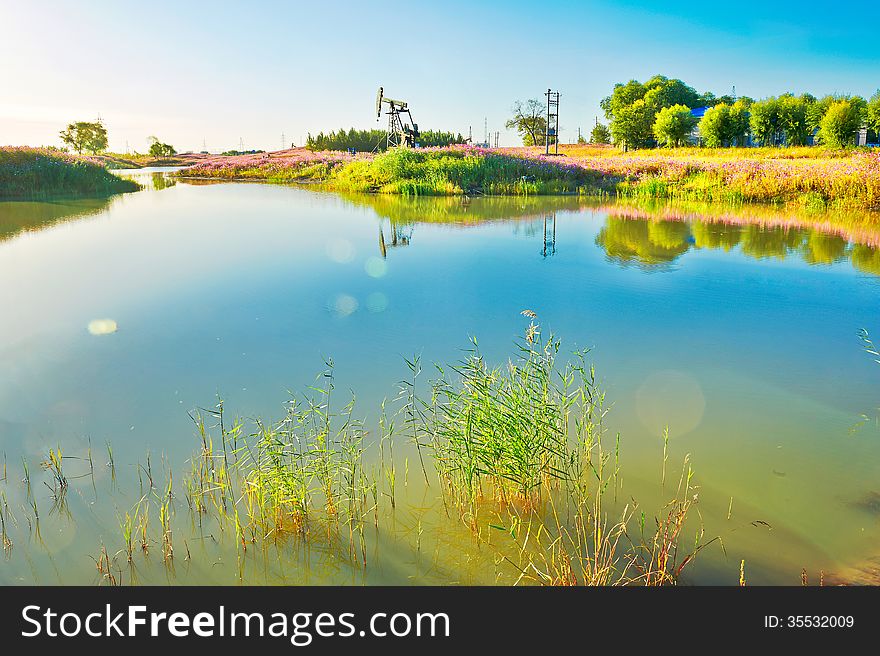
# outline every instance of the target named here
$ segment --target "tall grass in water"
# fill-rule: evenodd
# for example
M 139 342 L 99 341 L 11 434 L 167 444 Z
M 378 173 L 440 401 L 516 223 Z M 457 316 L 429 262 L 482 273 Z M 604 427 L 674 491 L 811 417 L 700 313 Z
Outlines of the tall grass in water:
M 704 544 L 699 530 L 691 551 L 678 548 L 688 514 L 697 497 L 687 459 L 674 498 L 654 517 L 652 528 L 634 501 L 621 507 L 615 501 L 619 479 L 619 435 L 609 449 L 603 423 L 608 409 L 593 368 L 585 362 L 586 351 L 576 353 L 573 361 L 558 365 L 561 342 L 552 336 L 542 340 L 539 327 L 533 321 L 518 348 L 517 357 L 502 368 L 489 367 L 475 343 L 465 359 L 451 369 L 453 381 L 440 369 L 441 378 L 432 384 L 430 399 L 422 404 L 423 429 L 445 497 L 479 536 L 493 543 L 494 536 L 483 531 L 484 524 L 513 538 L 519 547 L 516 559 L 504 554 L 504 560 L 521 572 L 518 580 L 557 585 L 606 585 L 629 584 L 659 585 L 673 583 Z
M 606 398 L 584 351 L 563 362 L 559 339 L 542 337 L 539 326 L 531 321 L 512 361 L 501 367 L 490 366 L 475 343 L 464 359 L 449 368 L 442 365 L 426 399 L 419 395 L 420 360 L 409 360 L 412 375 L 402 385 L 394 406 L 381 406 L 377 435 L 368 440 L 365 426 L 355 415 L 353 398 L 338 399 L 331 363 L 305 395 L 293 397 L 279 421 L 230 419 L 222 401 L 193 415 L 199 446 L 183 478 L 166 460 L 149 456 L 132 470 L 133 484 L 141 493 L 118 514 L 116 552 L 102 547 L 93 559 L 102 583 L 134 583 L 152 548 L 162 557 L 154 559 L 170 578 L 205 551 L 190 548 L 190 544 L 218 542 L 236 553 L 240 580 L 250 568 L 268 564 L 269 554 L 326 552 L 339 565 L 362 572 L 378 557 L 380 541 L 368 555 L 366 529 L 374 523 L 377 535 L 390 535 L 405 524 L 413 552 L 423 553 L 425 527 L 455 533 L 454 551 L 441 554 L 456 559 L 462 543 L 474 540 L 475 551 L 465 550 L 464 560 L 494 556 L 500 575 L 520 583 L 609 585 L 674 583 L 704 544 L 699 530 L 692 542 L 684 537 L 696 494 L 687 460 L 676 485 L 664 478 L 672 500 L 653 514 L 622 495 L 619 436 L 606 433 Z M 56 499 L 79 476 L 75 457 L 51 449 L 42 467 Z M 7 553 L 11 547 L 10 524 L 16 522 L 0 495 L 0 541 Z M 37 499 L 30 495 L 30 509 L 22 516 L 41 545 Z M 426 493 L 426 507 L 406 504 L 413 483 Z M 79 466 L 95 479 L 91 451 Z M 412 441 L 415 452 L 400 454 L 399 438 Z M 115 456 L 108 446 L 105 470 L 112 475 Z M 410 481 L 410 465 L 417 457 L 419 470 Z M 367 457 L 368 443 L 379 457 Z M 435 555 L 443 550 L 440 541 L 433 548 Z
M 212 509 L 221 517 L 231 517 L 239 544 L 244 548 L 250 543 L 265 539 L 277 541 L 292 537 L 308 538 L 319 531 L 331 538 L 346 531 L 351 555 L 366 561 L 364 523 L 376 499 L 375 480 L 364 464 L 364 439 L 366 432 L 361 421 L 354 417 L 354 398 L 337 411 L 335 407 L 332 361 L 328 367 L 321 377 L 321 384 L 312 387 L 310 396 L 291 399 L 284 417 L 273 423 L 255 420 L 249 432 L 240 420 L 227 427 L 221 402 L 212 414 L 219 422 L 221 447 L 217 450 L 201 416 L 195 417 L 202 445 L 201 453 L 194 460 L 186 485 L 189 506 L 201 515 Z

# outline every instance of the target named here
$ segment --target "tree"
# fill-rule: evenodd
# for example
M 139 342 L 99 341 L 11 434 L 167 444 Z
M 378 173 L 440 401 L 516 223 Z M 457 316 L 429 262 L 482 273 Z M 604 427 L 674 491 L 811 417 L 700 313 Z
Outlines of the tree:
M 808 128 L 811 134 L 819 130 L 821 122 L 831 105 L 835 102 L 836 98 L 830 95 L 818 100 L 814 98 L 813 102 L 808 105 L 807 112 L 807 122 Z
M 516 129 L 522 139 L 525 146 L 539 145 L 543 142 L 547 127 L 545 114 L 546 110 L 544 104 L 538 99 L 530 99 L 524 102 L 520 101 L 515 102 L 512 109 L 514 116 L 505 123 L 507 129 Z
M 159 141 L 155 136 L 151 136 L 149 139 L 151 143 L 149 150 L 149 154 L 153 157 L 157 159 L 165 157 L 171 157 L 177 154 L 173 146 Z
M 710 94 L 699 95 L 694 89 L 678 79 L 670 79 L 662 75 L 655 75 L 643 84 L 637 80 L 616 84 L 611 95 L 603 99 L 600 104 L 604 111 L 615 143 L 627 147 L 644 147 L 652 144 L 654 135 L 653 128 L 657 115 L 662 109 L 678 105 L 688 108 L 695 108 L 711 102 L 714 96 Z
M 81 153 L 85 150 L 93 154 L 103 151 L 107 148 L 108 143 L 106 130 L 100 121 L 94 122 L 76 122 L 69 124 L 65 130 L 59 133 L 62 142 L 74 149 L 77 153 Z
M 605 113 L 606 117 L 609 121 L 613 121 L 617 114 L 626 107 L 630 106 L 635 102 L 643 98 L 646 92 L 645 86 L 635 80 L 631 80 L 625 84 L 619 83 L 615 85 L 611 95 L 603 99 L 600 104 Z
M 619 110 L 611 124 L 610 129 L 614 143 L 625 148 L 641 148 L 649 146 L 653 139 L 653 127 L 655 112 L 642 98 Z
M 867 104 L 866 109 L 866 116 L 869 129 L 873 130 L 878 140 L 880 140 L 880 90 L 878 90 L 871 98 Z
M 597 144 L 610 144 L 612 139 L 611 133 L 607 126 L 597 122 L 593 128 L 590 135 L 590 143 Z
M 698 119 L 690 113 L 690 108 L 681 103 L 661 109 L 657 114 L 653 126 L 653 132 L 659 143 L 671 147 L 678 147 L 683 145 L 687 142 L 687 138 L 697 125 Z
M 835 148 L 843 148 L 854 145 L 855 134 L 863 125 L 866 113 L 867 104 L 863 98 L 856 96 L 848 98 L 842 98 L 832 103 L 820 122 L 819 137 L 822 143 Z
M 645 102 L 657 111 L 664 108 L 676 105 L 685 105 L 688 109 L 706 105 L 704 104 L 701 97 L 694 89 L 678 79 L 669 79 L 664 76 L 657 75 L 644 84 L 646 91 L 644 97 Z
M 808 100 L 811 96 L 796 97 L 791 94 L 786 94 L 779 97 L 777 101 L 777 126 L 782 135 L 787 146 L 801 146 L 807 144 L 807 140 L 810 135 L 807 118 Z
M 776 98 L 772 97 L 760 101 L 754 102 L 750 108 L 750 128 L 753 135 L 761 145 L 768 146 L 778 145 L 780 138 L 778 115 L 778 102 Z
M 709 147 L 722 147 L 738 145 L 744 145 L 749 128 L 749 114 L 744 103 L 738 101 L 731 105 L 725 103 L 719 104 L 707 110 L 699 124 L 699 130 L 705 145 Z

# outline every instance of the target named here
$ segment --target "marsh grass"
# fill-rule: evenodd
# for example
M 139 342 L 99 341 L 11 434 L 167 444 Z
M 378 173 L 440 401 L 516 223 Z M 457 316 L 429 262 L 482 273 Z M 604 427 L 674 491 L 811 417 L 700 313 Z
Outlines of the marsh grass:
M 365 466 L 363 441 L 366 432 L 361 421 L 355 417 L 353 397 L 336 411 L 332 361 L 328 361 L 327 368 L 306 396 L 292 398 L 287 405 L 284 417 L 271 423 L 256 419 L 246 424 L 239 419 L 227 426 L 222 402 L 208 412 L 219 432 L 216 446 L 204 414 L 198 413 L 194 418 L 201 445 L 200 453 L 192 460 L 185 486 L 188 505 L 199 518 L 210 514 L 228 521 L 241 551 L 247 551 L 248 545 L 263 541 L 284 542 L 291 539 L 306 541 L 317 537 L 331 541 L 342 538 L 348 546 L 350 556 L 362 563 L 366 562 L 364 523 L 372 511 L 377 520 L 378 489 L 373 473 Z M 392 468 L 385 471 L 394 481 Z
M 691 550 L 680 548 L 681 535 L 697 495 L 687 459 L 674 497 L 654 518 L 653 530 L 646 530 L 646 513 L 639 514 L 638 531 L 632 524 L 638 505 L 633 501 L 620 508 L 616 503 L 620 469 L 619 434 L 609 449 L 604 422 L 608 409 L 594 369 L 586 363 L 587 352 L 575 352 L 573 360 L 558 365 L 561 342 L 552 335 L 543 340 L 539 326 L 532 320 L 517 347 L 517 356 L 502 367 L 489 367 L 474 340 L 464 359 L 447 372 L 438 367 L 440 378 L 432 383 L 430 399 L 422 403 L 423 428 L 445 499 L 481 540 L 498 543 L 484 526 L 513 539 L 518 550 L 513 557 L 505 553 L 501 558 L 519 572 L 518 581 L 555 585 L 673 584 L 704 545 L 702 532 L 698 530 Z M 662 488 L 665 483 L 667 444 L 664 440 Z
M 439 366 L 423 397 L 420 358 L 406 360 L 409 372 L 391 403 L 380 405 L 376 436 L 370 436 L 355 410 L 355 398 L 336 391 L 332 360 L 305 394 L 292 395 L 279 420 L 230 418 L 223 400 L 191 414 L 198 445 L 182 477 L 174 463 L 151 454 L 127 467 L 137 496 L 116 512 L 116 551 L 102 543 L 94 559 L 100 584 L 137 584 L 144 568 L 160 567 L 170 583 L 182 572 L 205 565 L 206 549 L 189 545 L 224 544 L 234 549 L 237 576 L 267 566 L 271 558 L 324 559 L 351 572 L 365 572 L 370 564 L 381 559 L 379 534 L 404 535 L 417 567 L 447 547 L 445 567 L 465 566 L 475 553 L 494 562 L 496 580 L 545 585 L 673 585 L 706 544 L 698 522 L 689 520 L 698 496 L 688 458 L 665 506 L 650 510 L 622 495 L 620 435 L 608 433 L 604 422 L 610 407 L 584 350 L 564 358 L 560 339 L 544 336 L 533 312 L 524 312 L 531 319 L 509 362 L 495 367 L 482 355 L 476 339 L 457 364 Z M 75 478 L 97 475 L 90 451 L 76 464 L 58 448 L 49 450 L 43 462 L 45 482 L 56 500 Z M 39 499 L 29 492 L 25 516 L 35 541 L 41 545 Z M 0 500 L 0 540 L 6 553 L 11 549 L 10 522 L 14 522 L 4 496 Z M 670 487 L 665 474 L 669 446 L 664 440 L 659 488 Z M 105 471 L 115 472 L 114 454 L 108 444 Z M 125 499 L 112 475 L 109 488 Z M 422 494 L 423 505 L 413 504 L 414 494 Z M 28 490 L 31 475 L 23 460 Z M 450 581 L 461 574 L 449 568 Z
M 8 558 L 12 549 L 13 544 L 9 534 L 7 523 L 15 520 L 10 512 L 7 498 L 5 492 L 0 492 L 0 545 L 4 551 L 4 555 Z

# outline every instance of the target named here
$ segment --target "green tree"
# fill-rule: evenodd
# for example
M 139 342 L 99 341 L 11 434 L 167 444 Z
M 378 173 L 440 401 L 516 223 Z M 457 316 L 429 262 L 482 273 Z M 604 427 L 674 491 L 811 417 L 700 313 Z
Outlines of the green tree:
M 512 109 L 513 117 L 506 122 L 506 128 L 515 129 L 521 137 L 525 146 L 530 146 L 542 144 L 546 130 L 546 109 L 543 103 L 538 99 L 530 99 L 524 102 L 520 101 L 515 102 Z
M 653 126 L 653 132 L 659 143 L 668 147 L 678 147 L 686 144 L 687 139 L 698 123 L 698 119 L 692 115 L 689 108 L 682 104 L 677 104 L 662 109 L 657 112 Z
M 620 109 L 611 124 L 610 129 L 614 143 L 625 148 L 641 148 L 649 146 L 653 140 L 653 128 L 655 113 L 653 109 L 645 103 L 644 99 L 639 99 L 632 104 Z
M 603 99 L 600 104 L 608 120 L 613 121 L 619 112 L 626 107 L 630 106 L 638 100 L 643 99 L 646 92 L 645 86 L 635 80 L 631 80 L 625 84 L 619 83 L 615 85 L 611 95 Z
M 69 124 L 65 130 L 59 133 L 62 142 L 74 149 L 77 153 L 81 153 L 85 150 L 93 154 L 96 154 L 106 149 L 108 144 L 107 136 L 107 132 L 100 120 L 95 122 L 76 122 Z
M 611 133 L 609 129 L 606 125 L 597 122 L 593 128 L 590 135 L 590 143 L 597 144 L 610 144 L 612 139 Z
M 787 146 L 799 146 L 806 145 L 810 132 L 807 119 L 808 101 L 804 96 L 796 97 L 791 94 L 786 94 L 779 97 L 777 101 L 777 126 Z
M 819 137 L 822 143 L 835 148 L 843 148 L 854 145 L 854 139 L 857 131 L 863 126 L 866 115 L 867 104 L 863 98 L 855 96 L 848 98 L 842 98 L 832 103 L 820 122 Z
M 867 104 L 866 109 L 866 116 L 869 129 L 873 130 L 877 139 L 880 140 L 880 90 L 878 90 L 871 98 Z
M 808 128 L 811 134 L 819 130 L 821 122 L 829 108 L 837 99 L 833 96 L 828 95 L 818 100 L 814 98 L 813 102 L 808 105 L 807 112 L 807 122 Z
M 683 105 L 689 108 L 704 106 L 701 96 L 692 88 L 679 79 L 669 79 L 664 76 L 657 75 L 644 84 L 646 91 L 644 97 L 645 102 L 657 111 L 667 107 L 678 105 Z
M 715 99 L 713 94 L 699 94 L 691 87 L 678 79 L 670 79 L 662 75 L 656 75 L 643 83 L 636 80 L 616 84 L 610 96 L 603 99 L 600 103 L 609 122 L 609 127 L 615 143 L 627 147 L 644 147 L 653 144 L 653 127 L 658 114 L 662 109 L 679 105 L 689 108 L 693 108 L 705 105 Z
M 709 147 L 743 146 L 746 142 L 746 138 L 749 130 L 749 114 L 744 103 L 738 101 L 732 105 L 723 103 L 709 109 L 705 113 L 699 124 L 699 130 L 705 145 Z
M 177 152 L 171 144 L 163 143 L 155 136 L 151 136 L 149 139 L 151 143 L 148 153 L 153 157 L 157 159 L 167 157 L 171 157 L 177 154 Z
M 778 109 L 778 100 L 774 97 L 755 102 L 750 106 L 750 128 L 753 135 L 760 144 L 766 146 L 778 145 L 781 139 L 781 133 L 779 128 Z

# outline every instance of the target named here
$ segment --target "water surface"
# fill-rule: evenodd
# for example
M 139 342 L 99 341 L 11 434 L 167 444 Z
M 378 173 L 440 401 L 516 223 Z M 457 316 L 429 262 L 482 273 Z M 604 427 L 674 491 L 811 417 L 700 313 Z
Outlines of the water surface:
M 136 480 L 136 464 L 148 453 L 181 469 L 196 445 L 188 410 L 213 405 L 217 394 L 238 415 L 276 417 L 291 390 L 304 389 L 332 357 L 339 390 L 352 390 L 368 426 L 408 372 L 403 358 L 419 353 L 425 363 L 457 360 L 474 335 L 488 357 L 499 364 L 513 353 L 512 342 L 527 326 L 522 309 L 536 312 L 545 332 L 558 333 L 567 349 L 588 348 L 613 407 L 610 426 L 621 433 L 623 480 L 629 494 L 658 503 L 663 429 L 669 427 L 671 464 L 689 455 L 701 487 L 700 508 L 708 535 L 722 535 L 726 551 L 707 549 L 687 580 L 694 583 L 736 583 L 741 559 L 746 559 L 750 583 L 799 583 L 801 571 L 846 572 L 876 555 L 880 526 L 874 494 L 880 489 L 879 368 L 864 352 L 856 333 L 864 327 L 880 336 L 880 228 L 872 216 L 854 214 L 825 219 L 758 208 L 735 210 L 668 205 L 596 204 L 571 198 L 410 200 L 394 197 L 342 196 L 298 188 L 257 184 L 176 184 L 160 170 L 139 173 L 151 189 L 102 201 L 0 202 L 0 386 L 0 445 L 7 462 L 7 481 L 0 485 L 27 536 L 26 501 L 19 485 L 22 457 L 36 471 L 48 448 L 60 445 L 74 458 L 112 443 L 121 476 Z M 383 536 L 382 564 L 355 576 L 319 556 L 307 575 L 293 564 L 250 578 L 262 582 L 492 582 L 505 576 L 443 551 L 467 552 L 469 540 L 438 521 L 413 549 L 413 517 L 400 514 L 400 533 Z M 89 556 L 118 537 L 118 508 L 81 482 L 73 501 L 89 519 L 43 518 L 45 547 L 20 539 L 0 569 L 1 582 L 91 582 L 97 577 Z M 230 572 L 192 564 L 173 575 L 184 582 L 225 581 Z M 113 319 L 118 331 L 94 335 L 87 328 L 96 319 Z M 426 493 L 412 484 L 408 496 L 424 501 Z

